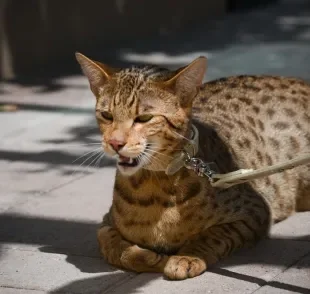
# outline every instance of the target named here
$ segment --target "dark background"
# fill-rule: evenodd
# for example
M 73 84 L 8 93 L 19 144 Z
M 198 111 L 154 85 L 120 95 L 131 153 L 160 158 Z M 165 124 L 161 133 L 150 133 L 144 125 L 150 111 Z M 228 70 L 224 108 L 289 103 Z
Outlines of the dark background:
M 114 64 L 125 64 L 118 58 L 119 48 L 127 48 L 145 53 L 155 49 L 164 50 L 172 54 L 178 53 L 174 41 L 179 35 L 202 25 L 212 31 L 214 24 L 213 19 L 222 19 L 232 14 L 270 4 L 277 0 L 158 0 L 154 1 L 144 0 L 63 0 L 0 0 L 0 78 L 8 80 L 14 80 L 37 77 L 58 76 L 79 73 L 79 69 L 74 58 L 74 52 L 79 51 Z M 149 42 L 150 38 L 154 42 Z

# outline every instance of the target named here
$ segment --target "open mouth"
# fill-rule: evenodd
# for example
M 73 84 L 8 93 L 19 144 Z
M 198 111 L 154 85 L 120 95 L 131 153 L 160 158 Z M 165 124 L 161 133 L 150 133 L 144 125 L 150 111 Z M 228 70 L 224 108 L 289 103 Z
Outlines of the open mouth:
M 133 158 L 127 157 L 121 155 L 119 156 L 118 165 L 125 167 L 136 167 L 139 163 L 137 158 Z

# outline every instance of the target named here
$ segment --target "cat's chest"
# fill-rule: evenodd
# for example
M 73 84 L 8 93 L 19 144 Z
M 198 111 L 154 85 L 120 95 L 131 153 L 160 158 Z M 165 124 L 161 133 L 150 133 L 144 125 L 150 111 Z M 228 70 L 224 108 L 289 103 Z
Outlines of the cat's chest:
M 192 236 L 198 233 L 203 226 L 202 217 L 199 216 L 205 215 L 204 208 L 192 207 L 190 203 L 188 203 L 185 208 L 180 205 L 170 203 L 170 207 L 163 207 L 159 204 L 153 204 L 148 207 L 134 206 L 128 207 L 127 213 L 120 215 L 114 205 L 113 213 L 114 223 L 124 238 L 131 242 L 139 245 L 143 247 L 152 249 L 157 251 L 168 252 L 178 248 L 187 240 Z M 114 202 L 117 203 L 117 197 Z

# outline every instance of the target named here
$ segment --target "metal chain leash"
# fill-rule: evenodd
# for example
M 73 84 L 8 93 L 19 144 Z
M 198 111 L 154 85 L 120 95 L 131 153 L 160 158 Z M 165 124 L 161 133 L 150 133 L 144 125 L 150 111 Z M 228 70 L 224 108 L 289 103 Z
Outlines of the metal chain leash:
M 185 156 L 184 165 L 187 169 L 193 170 L 198 176 L 202 177 L 206 176 L 210 182 L 213 187 L 226 188 L 239 184 L 250 181 L 277 173 L 281 173 L 285 170 L 294 168 L 301 165 L 310 164 L 310 154 L 308 153 L 297 156 L 293 159 L 282 163 L 275 164 L 271 166 L 264 167 L 256 170 L 250 169 L 242 169 L 224 174 L 217 173 L 218 168 L 214 162 L 208 163 L 204 162 L 201 158 L 192 157 L 185 151 L 183 151 Z
M 216 165 L 215 163 L 207 163 L 202 160 L 202 159 L 194 157 L 190 157 L 190 155 L 186 152 L 184 151 L 186 158 L 184 163 L 186 168 L 191 170 L 195 171 L 196 174 L 201 177 L 207 176 L 211 183 L 215 180 L 211 177 L 218 172 L 215 171 L 217 170 Z

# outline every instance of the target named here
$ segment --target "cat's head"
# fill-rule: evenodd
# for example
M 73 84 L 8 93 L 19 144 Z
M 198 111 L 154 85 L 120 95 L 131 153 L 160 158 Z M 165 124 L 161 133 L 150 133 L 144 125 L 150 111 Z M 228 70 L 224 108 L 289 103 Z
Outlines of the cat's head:
M 176 154 L 180 152 L 190 132 L 191 110 L 193 100 L 201 86 L 206 69 L 206 58 L 199 57 L 187 66 L 173 71 L 152 66 L 136 67 L 121 69 L 115 69 L 96 61 L 90 59 L 77 52 L 76 57 L 89 81 L 91 89 L 96 98 L 96 116 L 102 136 L 103 149 L 107 155 L 118 157 L 118 168 L 122 174 L 131 175 L 142 168 L 155 171 L 164 170 Z

